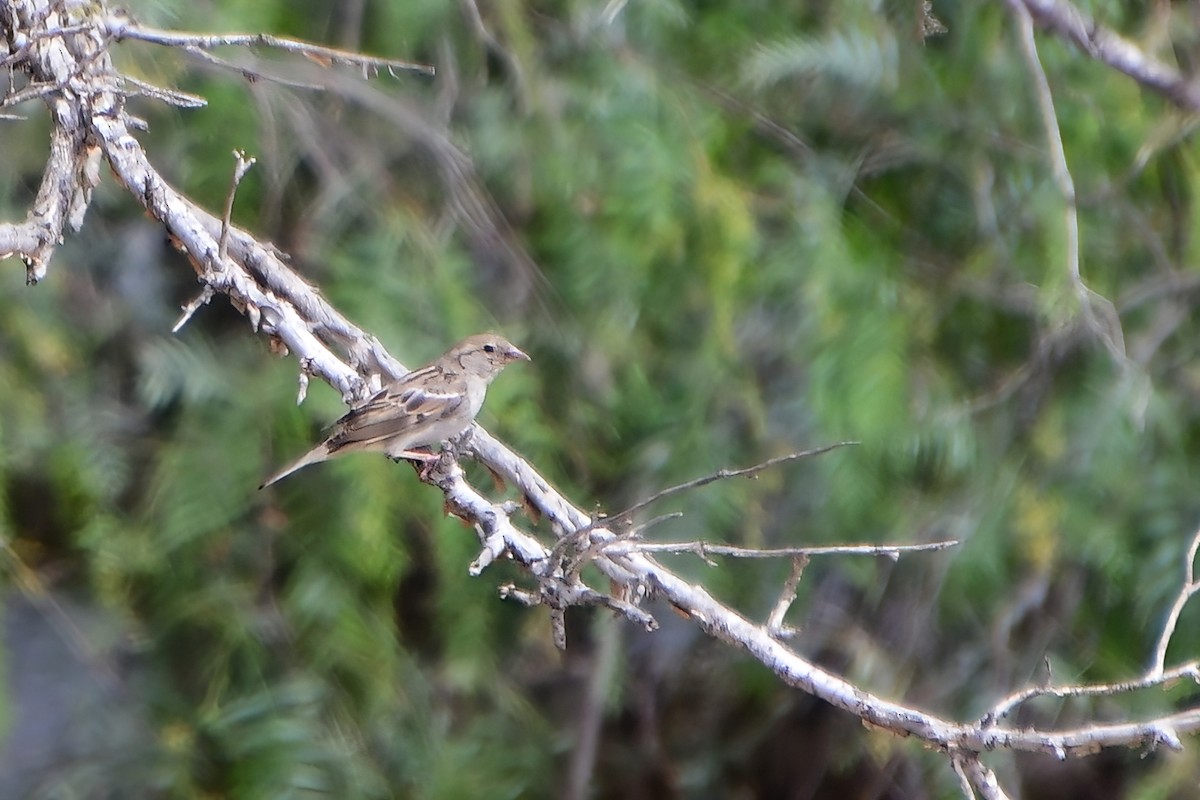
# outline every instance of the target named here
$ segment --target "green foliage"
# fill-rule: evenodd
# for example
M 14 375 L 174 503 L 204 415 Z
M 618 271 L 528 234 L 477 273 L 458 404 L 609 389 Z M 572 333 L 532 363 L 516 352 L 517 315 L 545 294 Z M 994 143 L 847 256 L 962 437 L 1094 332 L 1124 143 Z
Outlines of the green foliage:
M 1053 179 L 1032 79 L 1004 4 L 934 4 L 949 33 L 922 40 L 915 2 L 678 3 L 671 0 L 605 4 L 477 4 L 485 39 L 466 8 L 441 2 L 366 3 L 358 26 L 339 3 L 159 3 L 133 10 L 163 28 L 267 31 L 439 63 L 438 80 L 381 76 L 367 84 L 396 104 L 389 118 L 343 98 L 191 67 L 182 55 L 131 43 L 118 48 L 123 70 L 206 96 L 208 109 L 182 112 L 139 100 L 150 158 L 182 189 L 215 210 L 228 192 L 234 147 L 260 158 L 238 194 L 235 219 L 281 247 L 330 300 L 412 366 L 474 329 L 499 328 L 535 356 L 494 385 L 481 419 L 583 505 L 614 511 L 689 477 L 847 438 L 860 446 L 663 503 L 688 515 L 646 535 L 762 546 L 960 539 L 950 552 L 884 561 L 816 558 L 807 568 L 793 615 L 803 652 L 877 691 L 964 719 L 1052 667 L 1055 681 L 1126 679 L 1143 669 L 1179 583 L 1197 512 L 1193 468 L 1200 439 L 1195 361 L 1195 122 L 1069 46 L 1037 34 L 1077 195 L 1083 279 L 1116 307 L 1130 358 L 1115 361 L 1085 324 L 1065 263 L 1067 206 Z M 402 467 L 365 455 L 309 468 L 262 494 L 253 490 L 269 469 L 304 449 L 343 407 L 319 384 L 295 407 L 296 363 L 279 359 L 219 297 L 173 339 L 169 321 L 197 286 L 119 192 L 108 190 L 35 291 L 12 268 L 0 293 L 0 517 L 9 582 L 26 598 L 44 591 L 21 576 L 52 576 L 125 633 L 98 661 L 123 664 L 120 752 L 74 761 L 34 788 L 55 797 L 110 785 L 114 797 L 560 797 L 584 712 L 588 669 L 617 653 L 593 775 L 596 795 L 778 796 L 808 785 L 849 796 L 870 776 L 915 796 L 953 796 L 958 786 L 941 761 L 854 730 L 658 606 L 661 634 L 607 636 L 573 614 L 566 661 L 551 652 L 545 613 L 498 602 L 494 587 L 523 576 L 503 563 L 469 579 L 478 540 Z M 756 620 L 770 612 L 790 564 L 723 562 L 716 570 L 685 556 L 665 559 Z M 1162 58 L 1186 58 L 1196 31 L 1181 10 L 1092 3 L 1092 12 Z M 25 125 L 8 122 L 0 196 L 9 219 L 37 184 L 45 124 Z M 1037 720 L 1153 712 L 1184 701 L 1178 694 L 1149 693 L 1101 707 L 1036 707 Z M 1122 772 L 1147 797 L 1196 783 L 1195 768 L 1152 759 Z M 1194 607 L 1182 620 L 1170 653 L 1182 660 L 1199 644 Z M 274 72 L 292 61 L 256 50 Z

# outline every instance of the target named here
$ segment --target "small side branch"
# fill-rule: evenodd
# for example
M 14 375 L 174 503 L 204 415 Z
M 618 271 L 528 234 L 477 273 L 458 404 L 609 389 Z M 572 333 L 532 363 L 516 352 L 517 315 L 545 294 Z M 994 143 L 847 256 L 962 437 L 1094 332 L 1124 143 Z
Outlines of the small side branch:
M 1180 616 L 1189 599 L 1200 591 L 1200 583 L 1196 577 L 1196 560 L 1200 547 L 1200 529 L 1194 536 L 1186 556 L 1184 581 L 1165 622 L 1155 650 L 1154 662 L 1147 676 L 1148 678 L 1161 677 L 1164 673 L 1166 654 Z
M 1008 796 L 1001 787 L 993 771 L 982 764 L 977 753 L 964 753 L 960 752 L 952 755 L 951 759 L 952 765 L 961 782 L 964 797 L 971 798 L 982 798 L 982 800 L 1009 800 Z
M 797 630 L 784 624 L 784 620 L 789 609 L 795 601 L 799 584 L 805 568 L 810 561 L 807 555 L 794 558 L 791 572 L 781 591 L 780 597 L 768 618 L 766 625 L 769 635 L 776 639 L 785 639 L 793 637 Z
M 233 154 L 235 159 L 235 167 L 229 191 L 227 195 L 222 220 L 222 227 L 219 241 L 218 256 L 215 268 L 220 269 L 227 255 L 228 243 L 232 212 L 238 187 L 247 172 L 256 162 L 256 158 L 247 156 L 243 150 L 235 150 Z
M 230 188 L 226 198 L 216 257 L 209 263 L 203 265 L 200 279 L 204 284 L 200 294 L 184 306 L 180 317 L 172 328 L 172 333 L 178 333 L 202 306 L 207 305 L 215 295 L 210 277 L 212 272 L 223 270 L 228 254 L 228 245 L 231 226 L 231 215 L 238 187 L 247 172 L 256 162 L 256 158 L 248 157 L 242 150 L 235 150 L 233 154 L 235 159 L 235 165 Z
M 209 303 L 214 296 L 214 291 L 210 285 L 206 284 L 198 295 L 182 307 L 182 312 L 179 318 L 173 326 L 171 330 L 172 334 L 177 334 L 190 320 L 201 307 Z

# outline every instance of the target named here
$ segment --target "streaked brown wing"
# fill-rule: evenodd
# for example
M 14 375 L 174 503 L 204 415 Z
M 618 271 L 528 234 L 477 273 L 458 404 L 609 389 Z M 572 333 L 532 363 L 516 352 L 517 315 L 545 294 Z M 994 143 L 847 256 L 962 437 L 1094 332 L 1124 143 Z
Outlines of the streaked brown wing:
M 364 444 L 413 437 L 412 441 L 403 442 L 405 448 L 429 443 L 419 441 L 421 429 L 429 426 L 431 422 L 452 414 L 466 402 L 465 393 L 448 384 L 442 391 L 419 385 L 406 379 L 398 384 L 380 391 L 363 406 L 348 413 L 336 424 L 335 433 L 330 440 L 330 450 L 340 449 L 352 444 Z

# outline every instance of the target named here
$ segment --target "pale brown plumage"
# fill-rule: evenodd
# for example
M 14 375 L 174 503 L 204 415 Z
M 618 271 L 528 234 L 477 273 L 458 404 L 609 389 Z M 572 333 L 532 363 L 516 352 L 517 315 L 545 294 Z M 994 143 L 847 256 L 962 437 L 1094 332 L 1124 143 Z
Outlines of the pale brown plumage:
M 311 450 L 264 481 L 260 490 L 306 466 L 351 452 L 382 452 L 392 458 L 429 459 L 429 454 L 413 452 L 412 448 L 433 445 L 459 435 L 472 424 L 483 403 L 487 387 L 506 365 L 517 360 L 529 360 L 528 356 L 500 335 L 486 333 L 468 337 L 431 364 L 411 372 L 386 386 L 361 406 L 352 410 L 334 424 L 329 435 Z

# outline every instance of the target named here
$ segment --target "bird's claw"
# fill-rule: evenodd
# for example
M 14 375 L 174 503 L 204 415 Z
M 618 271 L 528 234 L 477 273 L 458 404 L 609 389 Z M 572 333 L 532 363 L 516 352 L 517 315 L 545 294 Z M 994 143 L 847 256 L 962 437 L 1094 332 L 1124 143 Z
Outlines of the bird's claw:
M 443 442 L 439 453 L 435 456 L 431 454 L 418 469 L 419 479 L 423 482 L 432 482 L 431 477 L 435 473 L 448 474 L 450 466 L 456 459 L 458 454 L 450 442 Z
M 465 454 L 474 434 L 474 425 L 467 427 L 467 428 L 448 442 L 443 444 L 443 448 L 448 446 L 452 448 L 457 456 L 461 456 Z

